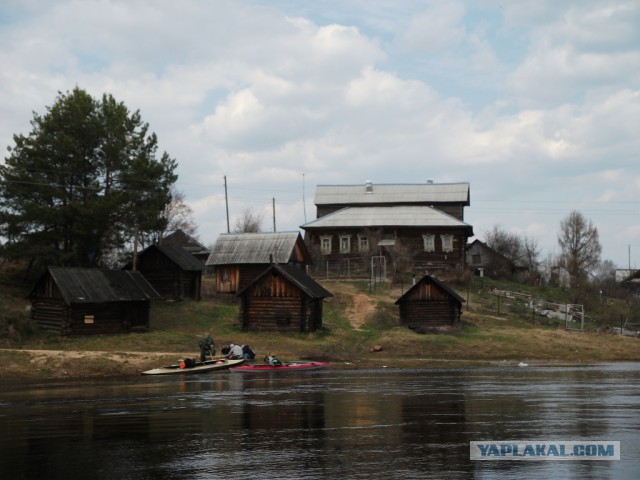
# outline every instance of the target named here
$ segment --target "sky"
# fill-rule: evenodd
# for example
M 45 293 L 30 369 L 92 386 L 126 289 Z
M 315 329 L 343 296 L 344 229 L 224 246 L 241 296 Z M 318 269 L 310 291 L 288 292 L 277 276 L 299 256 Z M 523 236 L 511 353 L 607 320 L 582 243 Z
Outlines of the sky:
M 227 229 L 225 177 L 231 230 L 245 208 L 263 216 L 263 229 L 292 230 L 316 218 L 313 195 L 318 184 L 470 182 L 471 205 L 465 209 L 465 222 L 473 226 L 476 239 L 484 240 L 493 227 L 537 240 L 543 257 L 559 254 L 560 221 L 576 209 L 598 228 L 603 258 L 621 268 L 640 267 L 640 0 L 435 1 L 425 0 L 180 0 L 2 0 L 0 12 L 0 146 L 13 146 L 13 134 L 29 134 L 34 113 L 43 114 L 59 95 L 79 87 L 98 99 L 106 92 L 140 115 L 158 137 L 160 148 L 178 162 L 176 187 L 194 212 L 200 242 L 209 246 Z

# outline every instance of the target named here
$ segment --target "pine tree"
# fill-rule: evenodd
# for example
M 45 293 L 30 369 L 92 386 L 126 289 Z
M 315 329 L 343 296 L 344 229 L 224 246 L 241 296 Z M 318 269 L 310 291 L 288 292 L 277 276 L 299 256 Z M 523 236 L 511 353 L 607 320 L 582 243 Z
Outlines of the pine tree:
M 60 93 L 45 115 L 34 114 L 29 135 L 14 135 L 15 147 L 9 147 L 9 155 L 0 167 L 0 234 L 7 240 L 1 251 L 8 258 L 26 259 L 41 265 L 100 266 L 103 257 L 112 250 L 121 248 L 136 236 L 158 231 L 166 221 L 161 213 L 171 199 L 171 187 L 176 180 L 176 162 L 165 152 L 157 159 L 158 139 L 142 121 L 138 111 L 130 113 L 126 106 L 105 93 L 99 101 L 77 87 L 72 92 Z

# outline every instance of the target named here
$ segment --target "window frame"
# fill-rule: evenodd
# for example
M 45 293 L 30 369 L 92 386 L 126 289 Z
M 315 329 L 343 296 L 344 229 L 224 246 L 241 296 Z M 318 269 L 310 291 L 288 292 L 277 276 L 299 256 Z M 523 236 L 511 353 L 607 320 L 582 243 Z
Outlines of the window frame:
M 369 250 L 369 239 L 367 235 L 358 235 L 358 248 L 360 252 L 368 252 Z
M 348 235 L 344 234 L 339 236 L 339 252 L 342 254 L 347 254 L 351 252 L 351 235 Z M 346 248 L 344 248 L 344 241 L 346 241 Z
M 454 251 L 453 243 L 454 239 L 454 235 L 452 234 L 441 234 L 440 237 L 441 237 L 442 251 L 445 253 L 450 253 Z
M 321 235 L 320 238 L 320 246 L 321 254 L 326 255 L 328 255 L 332 253 L 332 236 L 330 235 Z
M 436 251 L 435 240 L 436 235 L 434 234 L 424 234 L 422 235 L 423 241 L 423 249 L 424 251 L 429 253 L 434 252 Z

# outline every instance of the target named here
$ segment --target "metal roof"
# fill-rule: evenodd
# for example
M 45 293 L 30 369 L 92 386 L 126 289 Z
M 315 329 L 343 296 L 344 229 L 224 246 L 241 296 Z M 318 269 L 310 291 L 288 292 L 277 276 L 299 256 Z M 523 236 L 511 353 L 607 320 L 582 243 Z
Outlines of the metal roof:
M 317 185 L 314 200 L 315 205 L 346 205 L 369 204 L 414 203 L 461 203 L 465 205 L 470 205 L 470 187 L 468 182 L 448 183 L 400 184 L 375 184 L 371 183 L 356 185 Z
M 48 267 L 48 271 L 67 304 L 88 303 L 98 303 L 153 300 L 163 299 L 148 282 L 140 272 L 123 270 L 108 270 L 85 268 Z M 40 281 L 44 281 L 44 275 Z
M 472 229 L 471 225 L 461 221 L 437 209 L 426 206 L 386 206 L 382 207 L 347 207 L 319 218 L 300 227 L 306 230 L 351 227 L 355 228 L 378 227 L 446 227 L 450 228 L 454 227 Z
M 285 278 L 295 285 L 310 297 L 314 299 L 331 297 L 334 296 L 297 266 L 284 264 L 274 264 L 269 266 L 266 270 L 257 277 L 245 288 L 235 295 L 240 296 L 255 283 L 259 282 L 263 277 L 273 270 L 277 271 Z
M 257 264 L 288 263 L 291 259 L 297 242 L 300 242 L 301 248 L 306 248 L 298 231 L 291 231 L 287 232 L 255 233 L 223 234 L 219 236 L 205 265 Z

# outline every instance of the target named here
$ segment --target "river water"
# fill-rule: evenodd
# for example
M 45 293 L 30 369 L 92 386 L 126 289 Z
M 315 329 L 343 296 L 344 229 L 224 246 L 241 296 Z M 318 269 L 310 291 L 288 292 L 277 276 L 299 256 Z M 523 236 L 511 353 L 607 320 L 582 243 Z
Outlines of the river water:
M 588 366 L 514 367 L 396 370 L 327 370 L 281 374 L 250 375 L 228 372 L 179 377 L 143 377 L 121 381 L 64 382 L 43 385 L 19 386 L 4 385 L 0 397 L 0 479 L 210 479 L 214 478 L 297 479 L 341 478 L 346 479 L 465 479 L 531 478 L 640 479 L 640 363 Z M 619 440 L 622 459 L 599 461 L 470 461 L 469 441 L 498 441 Z

